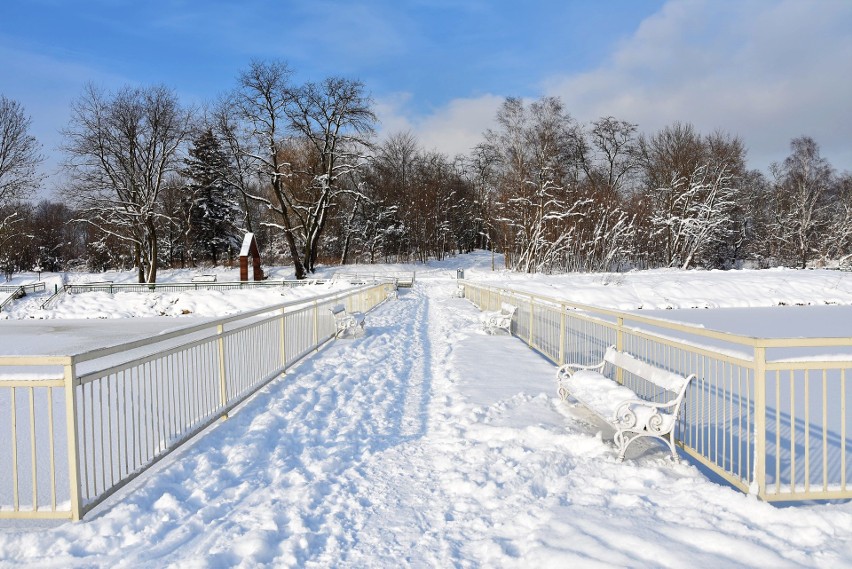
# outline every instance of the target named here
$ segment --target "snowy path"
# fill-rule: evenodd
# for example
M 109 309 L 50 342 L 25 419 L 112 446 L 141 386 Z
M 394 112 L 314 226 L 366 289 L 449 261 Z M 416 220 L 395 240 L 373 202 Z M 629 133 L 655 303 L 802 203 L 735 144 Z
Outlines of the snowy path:
M 451 297 L 455 282 L 421 277 L 416 287 L 368 316 L 365 337 L 336 343 L 291 371 L 190 447 L 171 457 L 79 523 L 31 531 L 0 529 L 0 566 L 73 567 L 256 567 L 547 567 L 584 566 L 758 567 L 837 566 L 852 564 L 852 509 L 849 505 L 776 508 L 710 482 L 687 464 L 670 464 L 656 447 L 636 460 L 617 464 L 613 451 L 584 420 L 553 397 L 553 366 L 512 338 L 482 334 L 476 310 L 464 300 Z

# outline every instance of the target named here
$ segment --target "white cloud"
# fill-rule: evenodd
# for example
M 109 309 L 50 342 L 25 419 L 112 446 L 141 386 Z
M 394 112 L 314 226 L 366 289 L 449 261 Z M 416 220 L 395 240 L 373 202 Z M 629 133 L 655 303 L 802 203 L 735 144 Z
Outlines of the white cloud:
M 676 121 L 692 122 L 700 132 L 709 133 L 717 129 L 741 136 L 748 147 L 750 166 L 763 170 L 789 153 L 789 140 L 799 135 L 810 135 L 820 144 L 824 155 L 840 170 L 852 170 L 852 74 L 848 73 L 852 55 L 852 2 L 837 0 L 720 1 L 712 0 L 673 0 L 639 26 L 634 34 L 615 47 L 609 58 L 596 68 L 579 74 L 565 75 L 555 74 L 542 82 L 541 95 L 559 95 L 575 118 L 584 123 L 609 115 L 637 123 L 642 132 L 652 132 Z M 454 99 L 424 115 L 410 112 L 410 94 L 395 94 L 378 102 L 377 109 L 382 122 L 381 135 L 410 129 L 425 147 L 449 154 L 466 153 L 481 140 L 483 131 L 494 126 L 495 113 L 505 97 L 491 94 L 478 97 Z
M 852 3 L 844 0 L 718 2 L 711 0 L 676 0 L 668 3 L 660 12 L 644 21 L 633 36 L 621 44 L 601 67 L 578 75 L 551 77 L 545 84 L 545 94 L 560 96 L 576 119 L 585 122 L 608 115 L 638 123 L 641 131 L 650 132 L 676 121 L 692 122 L 702 133 L 718 129 L 740 135 L 749 148 L 751 166 L 763 169 L 787 155 L 790 138 L 804 134 L 811 136 L 821 145 L 824 154 L 839 169 L 852 170 L 852 105 L 852 76 L 849 72 L 852 55 Z
M 469 154 L 472 149 L 483 140 L 483 134 L 486 129 L 493 127 L 496 112 L 505 97 L 490 94 L 472 98 L 460 98 L 451 100 L 445 105 L 424 116 L 415 116 L 406 108 L 411 99 L 410 94 L 399 93 L 377 101 L 376 110 L 381 122 L 380 137 L 403 131 L 410 131 L 416 135 L 422 147 L 428 150 L 436 150 L 451 157 L 457 154 Z

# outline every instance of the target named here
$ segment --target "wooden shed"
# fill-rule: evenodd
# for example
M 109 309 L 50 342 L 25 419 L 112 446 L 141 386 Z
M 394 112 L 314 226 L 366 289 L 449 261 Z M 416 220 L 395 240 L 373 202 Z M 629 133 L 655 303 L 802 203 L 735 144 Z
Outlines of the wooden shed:
M 249 257 L 253 266 L 252 280 L 257 281 L 264 280 L 264 275 L 261 267 L 261 263 L 259 249 L 257 245 L 256 239 L 253 233 L 246 233 L 242 245 L 239 258 L 240 266 L 240 281 L 248 281 L 248 275 Z

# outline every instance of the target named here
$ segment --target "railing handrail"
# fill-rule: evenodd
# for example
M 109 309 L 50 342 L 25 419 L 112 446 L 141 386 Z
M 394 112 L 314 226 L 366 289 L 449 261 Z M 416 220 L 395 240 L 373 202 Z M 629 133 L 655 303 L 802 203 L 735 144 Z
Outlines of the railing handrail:
M 775 348 L 782 347 L 833 347 L 852 346 L 852 337 L 814 337 L 808 338 L 786 337 L 769 338 L 712 330 L 688 323 L 680 323 L 652 316 L 639 315 L 634 312 L 606 308 L 570 301 L 536 293 L 505 287 L 499 287 L 473 282 L 465 279 L 460 281 L 463 285 L 477 287 L 497 293 L 518 296 L 523 296 L 557 306 L 562 306 L 582 311 L 641 323 L 661 328 L 724 341 L 749 347 Z

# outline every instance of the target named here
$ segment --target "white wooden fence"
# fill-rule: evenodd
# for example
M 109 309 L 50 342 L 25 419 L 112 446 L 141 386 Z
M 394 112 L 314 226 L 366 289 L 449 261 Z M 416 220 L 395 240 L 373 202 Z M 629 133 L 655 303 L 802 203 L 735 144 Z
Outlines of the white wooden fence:
M 852 449 L 847 438 L 852 429 L 852 413 L 847 413 L 850 392 L 846 379 L 852 376 L 852 338 L 756 338 L 719 332 L 621 311 L 603 309 L 519 291 L 490 287 L 462 280 L 465 296 L 482 310 L 499 310 L 502 301 L 518 306 L 511 332 L 557 364 L 572 362 L 591 364 L 600 362 L 607 346 L 614 345 L 645 361 L 684 375 L 697 374 L 684 403 L 677 432 L 680 448 L 734 486 L 768 501 L 785 501 L 852 498 L 849 465 Z M 650 384 L 619 370 L 615 378 L 651 400 L 662 395 Z
M 375 284 L 326 295 L 290 302 L 208 322 L 151 338 L 79 354 L 51 357 L 0 356 L 0 518 L 68 518 L 76 520 L 193 436 L 212 424 L 304 356 L 335 336 L 336 326 L 329 307 L 343 303 L 349 311 L 368 312 L 387 298 L 387 284 Z

